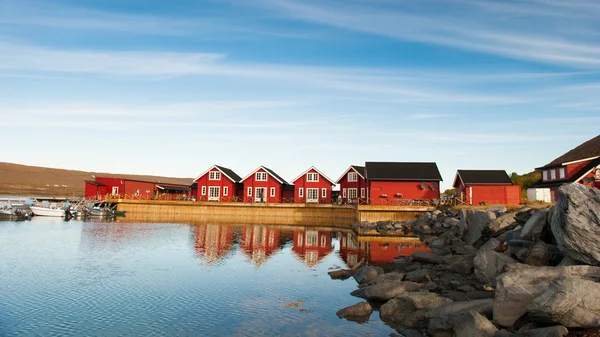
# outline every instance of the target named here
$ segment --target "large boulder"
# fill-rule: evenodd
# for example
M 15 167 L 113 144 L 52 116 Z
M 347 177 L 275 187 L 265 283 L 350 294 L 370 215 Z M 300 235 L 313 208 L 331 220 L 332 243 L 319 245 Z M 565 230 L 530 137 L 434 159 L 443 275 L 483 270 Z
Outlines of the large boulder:
M 428 292 L 416 292 L 412 293 L 405 293 L 400 295 L 381 306 L 380 311 L 381 319 L 386 322 L 393 323 L 401 323 L 403 327 L 410 328 L 423 328 L 427 327 L 427 318 L 426 314 L 428 310 L 436 308 L 452 301 L 437 294 Z
M 593 328 L 600 327 L 600 283 L 573 277 L 559 278 L 552 281 L 546 291 L 540 296 L 535 299 L 527 308 L 530 319 L 535 322 L 545 324 L 555 324 L 557 323 L 570 328 Z
M 518 225 L 516 218 L 517 213 L 509 213 L 497 218 L 489 224 L 488 229 L 489 233 L 494 237 L 503 232 L 510 230 L 514 228 Z
M 343 269 L 341 270 L 332 271 L 328 272 L 328 274 L 331 278 L 332 279 L 336 279 L 345 280 L 349 278 L 353 275 L 355 271 L 350 269 Z
M 529 265 L 536 266 L 545 266 L 549 265 L 550 261 L 550 257 L 549 246 L 542 241 L 538 241 L 531 248 L 527 257 L 524 262 Z
M 580 184 L 575 183 L 561 186 L 558 190 L 559 201 L 556 205 L 554 216 L 552 218 L 551 229 L 559 247 L 565 254 L 570 256 L 574 259 L 592 265 L 600 265 L 600 190 L 584 186 Z
M 549 209 L 544 209 L 538 211 L 534 213 L 524 225 L 521 231 L 521 239 L 531 241 L 537 241 L 541 237 L 544 230 L 548 224 L 548 219 Z
M 479 300 L 465 301 L 448 303 L 431 310 L 427 314 L 427 318 L 439 317 L 443 317 L 452 315 L 461 314 L 473 311 L 480 313 L 487 316 L 491 316 L 493 311 L 494 299 L 481 299 Z
M 369 283 L 369 285 L 377 284 L 381 283 L 390 282 L 401 282 L 404 278 L 405 276 L 406 275 L 398 272 L 392 272 L 390 273 L 382 274 L 377 277 L 376 279 Z
M 411 282 L 399 282 L 390 281 L 386 282 L 383 282 L 362 288 L 352 292 L 351 295 L 364 298 L 368 300 L 388 300 L 392 299 L 398 295 L 403 293 L 419 291 L 423 286 L 422 284 Z
M 492 337 L 498 330 L 487 318 L 476 312 L 472 311 L 461 315 L 455 319 L 454 327 L 454 331 L 456 336 L 482 337 Z
M 413 271 L 406 273 L 405 278 L 406 281 L 416 282 L 431 281 L 431 277 L 428 270 L 426 269 L 418 269 Z
M 494 239 L 491 239 L 481 247 L 474 258 L 474 267 L 475 275 L 480 282 L 485 283 L 491 282 L 499 275 L 504 272 L 506 265 L 518 263 L 517 261 L 506 254 L 497 252 L 490 248 L 495 246 L 500 242 Z
M 468 275 L 472 274 L 474 266 L 474 255 L 451 255 L 444 257 L 444 263 L 446 268 L 451 271 L 459 274 Z
M 569 277 L 569 276 L 596 281 L 600 280 L 600 267 L 588 266 L 541 267 L 534 267 L 521 264 L 507 265 L 507 271 L 496 279 L 497 280 L 493 310 L 494 321 L 502 326 L 507 327 L 511 326 L 522 316 L 527 312 L 527 306 L 536 298 L 545 292 L 552 280 L 561 277 Z
M 364 318 L 368 318 L 371 314 L 373 310 L 372 306 L 367 302 L 361 302 L 356 304 L 339 310 L 335 314 L 340 318 L 348 318 L 353 319 Z
M 365 284 L 374 281 L 379 275 L 384 274 L 384 272 L 383 268 L 374 266 L 367 266 L 361 268 L 353 275 L 357 283 L 361 284 Z
M 467 244 L 472 245 L 479 240 L 482 236 L 482 232 L 487 228 L 490 223 L 496 219 L 495 213 L 487 211 L 467 211 L 465 221 L 463 222 L 466 227 L 466 230 L 464 236 L 464 240 Z

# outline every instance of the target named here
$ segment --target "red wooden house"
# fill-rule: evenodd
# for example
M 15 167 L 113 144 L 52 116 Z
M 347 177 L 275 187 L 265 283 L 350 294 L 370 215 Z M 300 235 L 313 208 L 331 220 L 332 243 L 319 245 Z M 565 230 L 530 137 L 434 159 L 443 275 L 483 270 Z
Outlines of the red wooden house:
M 600 134 L 594 138 L 578 146 L 544 166 L 536 169 L 542 173 L 541 179 L 532 186 L 528 193 L 529 200 L 540 200 L 537 196 L 544 195 L 550 197 L 544 201 L 552 202 L 557 200 L 557 191 L 560 186 L 567 183 L 579 183 L 591 187 L 600 188 Z M 542 193 L 544 190 L 548 193 Z
M 285 202 L 293 202 L 294 187 L 277 174 L 272 170 L 263 166 L 260 166 L 242 180 L 243 186 L 243 198 L 244 202 L 280 203 Z
M 467 204 L 471 205 L 490 204 L 509 204 L 518 205 L 521 201 L 521 190 L 520 186 L 514 186 L 506 171 L 502 170 L 457 170 L 453 185 L 456 190 L 457 196 Z
M 292 250 L 304 264 L 311 268 L 313 267 L 333 251 L 332 242 L 332 231 L 302 230 L 294 230 L 294 242 Z
M 196 200 L 201 201 L 236 201 L 240 200 L 242 190 L 241 177 L 232 170 L 228 168 L 216 165 L 214 165 L 197 177 L 194 181 L 195 187 L 194 184 L 192 188 L 196 193 Z
M 365 167 L 361 166 L 351 165 L 335 183 L 340 185 L 340 195 L 344 203 L 355 203 L 364 204 L 368 203 L 367 192 L 368 185 L 365 176 Z
M 367 196 L 369 200 L 369 204 L 376 205 L 400 205 L 403 200 L 422 200 L 427 201 L 440 198 L 440 191 L 439 186 L 442 179 L 436 163 L 404 162 L 367 162 L 365 166 L 365 177 L 368 183 Z
M 86 180 L 85 183 L 84 197 L 88 199 L 96 199 L 103 200 L 108 197 L 113 198 L 141 199 L 146 200 L 150 199 L 173 200 L 183 199 L 190 196 L 190 188 L 186 185 L 146 181 L 132 179 L 119 177 L 94 177 L 94 180 Z
M 313 166 L 304 172 L 302 174 L 292 181 L 294 188 L 294 199 L 295 203 L 331 203 L 332 192 L 332 188 L 336 183 L 322 173 Z

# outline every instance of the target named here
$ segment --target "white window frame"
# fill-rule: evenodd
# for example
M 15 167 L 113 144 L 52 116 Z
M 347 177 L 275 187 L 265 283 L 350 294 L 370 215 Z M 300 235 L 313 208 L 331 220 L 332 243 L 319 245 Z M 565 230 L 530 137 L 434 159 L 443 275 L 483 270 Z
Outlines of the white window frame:
M 306 180 L 307 178 L 307 182 L 318 182 L 319 180 L 319 175 L 318 173 L 314 173 L 310 172 L 312 173 L 307 173 Z
M 557 170 L 553 169 L 551 170 L 550 171 L 550 179 L 552 180 L 556 180 L 556 171 Z
M 548 180 L 548 172 L 549 171 L 545 170 L 543 172 L 543 180 L 546 181 Z
M 566 177 L 566 169 L 565 167 L 561 167 L 560 169 L 559 167 L 559 178 L 561 179 L 565 179 Z
M 327 238 L 326 235 L 322 235 L 321 238 L 321 247 L 326 247 L 327 242 Z
M 209 172 L 209 180 L 221 180 L 221 172 L 217 171 L 213 171 Z
M 201 195 L 204 196 L 206 195 L 207 191 L 207 186 L 202 186 L 201 189 Z
M 349 172 L 348 175 L 348 182 L 354 182 L 358 181 L 358 174 L 355 172 Z
M 346 198 L 347 194 L 347 190 L 348 189 L 344 188 L 342 190 L 342 197 L 345 198 Z
M 322 188 L 321 192 L 321 196 L 322 198 L 326 198 L 327 196 L 327 188 Z
M 247 196 L 251 196 L 250 197 L 252 196 L 252 187 L 248 187 L 247 190 Z
M 358 189 L 356 188 L 349 188 L 348 191 L 348 199 L 350 200 L 354 200 L 358 199 Z M 351 194 L 354 194 L 354 196 L 353 198 Z M 353 192 L 355 193 L 350 193 Z
M 275 197 L 276 192 L 276 188 L 275 187 L 271 187 L 270 190 L 270 197 Z
M 220 187 L 218 186 L 209 186 L 208 200 L 211 201 L 220 201 Z M 211 195 L 211 190 L 214 191 L 216 190 L 216 194 L 215 195 Z
M 317 202 L 318 204 L 319 198 L 319 188 L 307 188 L 306 195 L 306 201 L 309 202 Z
M 303 188 L 299 188 L 299 197 L 302 198 L 304 197 L 304 190 Z
M 119 187 L 117 186 L 113 186 L 112 189 L 112 195 L 118 195 L 119 193 Z
M 257 172 L 255 175 L 255 181 L 267 181 L 268 177 L 266 172 Z
M 139 189 L 135 189 L 134 194 L 135 196 L 139 196 L 140 194 L 140 190 Z
M 361 198 L 366 198 L 366 190 L 365 188 L 361 188 L 361 194 L 360 192 Z
M 223 189 L 223 196 L 228 196 L 228 186 L 224 186 Z

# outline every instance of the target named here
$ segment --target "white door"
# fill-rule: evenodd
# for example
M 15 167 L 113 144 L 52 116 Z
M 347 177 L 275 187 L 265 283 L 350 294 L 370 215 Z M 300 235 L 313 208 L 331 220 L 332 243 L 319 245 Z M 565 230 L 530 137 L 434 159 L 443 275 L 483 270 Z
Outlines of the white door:
M 318 203 L 319 199 L 319 189 L 317 188 L 307 188 L 306 191 L 306 202 L 311 203 Z
M 255 202 L 266 202 L 267 200 L 267 188 L 262 187 L 258 187 L 256 188 L 255 189 Z
M 220 199 L 220 187 L 216 186 L 209 186 L 209 190 L 208 199 L 210 201 L 219 201 Z
M 119 193 L 119 187 L 115 186 L 113 187 L 112 188 L 112 194 L 114 195 L 118 195 Z
M 352 203 L 357 201 L 357 188 L 349 188 L 348 191 L 348 202 Z

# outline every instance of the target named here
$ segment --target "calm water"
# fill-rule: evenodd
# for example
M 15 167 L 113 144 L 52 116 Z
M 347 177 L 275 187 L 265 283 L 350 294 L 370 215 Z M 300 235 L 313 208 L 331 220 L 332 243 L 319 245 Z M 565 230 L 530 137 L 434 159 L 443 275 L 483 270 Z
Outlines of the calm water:
M 326 273 L 332 268 L 353 266 L 361 261 L 372 263 L 385 262 L 400 254 L 424 248 L 416 241 L 408 239 L 389 241 L 359 241 L 353 233 L 338 229 L 299 227 L 199 225 L 156 223 L 113 223 L 65 221 L 59 219 L 35 218 L 26 222 L 0 221 L 0 336 L 23 335 L 88 335 L 101 336 L 114 335 L 263 336 L 385 336 L 394 331 L 379 320 L 379 314 L 375 312 L 368 323 L 360 324 L 338 319 L 334 312 L 361 300 L 348 294 L 357 288 L 354 280 L 332 281 Z

